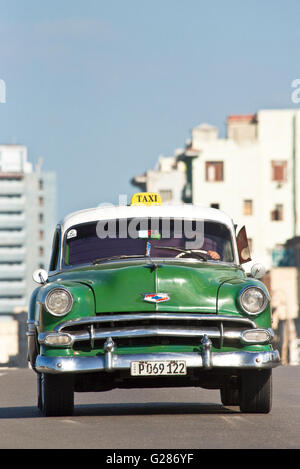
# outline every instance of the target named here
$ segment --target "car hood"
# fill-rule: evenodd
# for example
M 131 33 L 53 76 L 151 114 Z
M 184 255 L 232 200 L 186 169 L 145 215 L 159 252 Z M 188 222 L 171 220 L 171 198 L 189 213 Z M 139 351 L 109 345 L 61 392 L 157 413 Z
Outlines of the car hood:
M 150 262 L 143 260 L 138 262 L 115 262 L 79 268 L 66 271 L 60 275 L 60 283 L 65 280 L 83 283 L 89 286 L 94 291 L 96 313 L 117 312 L 168 311 L 178 311 L 216 313 L 218 292 L 220 285 L 231 279 L 242 279 L 246 276 L 240 268 L 222 264 L 195 262 L 195 263 L 167 261 Z M 144 300 L 144 294 L 163 293 L 168 295 L 169 299 L 161 303 L 149 303 Z

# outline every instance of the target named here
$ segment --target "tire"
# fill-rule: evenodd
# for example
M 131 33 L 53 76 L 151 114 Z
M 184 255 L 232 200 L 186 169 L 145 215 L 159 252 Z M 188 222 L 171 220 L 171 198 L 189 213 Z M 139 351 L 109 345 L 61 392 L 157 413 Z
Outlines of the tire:
M 41 389 L 41 374 L 39 373 L 37 373 L 37 406 L 40 411 L 42 411 L 42 406 Z
M 220 390 L 221 401 L 224 406 L 238 406 L 240 403 L 239 389 L 235 389 L 227 385 L 223 387 Z
M 246 413 L 268 413 L 271 411 L 272 403 L 272 369 L 264 369 L 262 370 L 251 370 L 243 371 L 241 375 L 240 388 L 240 411 Z
M 68 375 L 66 376 L 47 374 L 42 373 L 40 379 L 40 397 L 38 400 L 43 416 L 69 416 L 73 414 L 74 408 L 74 396 L 73 377 Z

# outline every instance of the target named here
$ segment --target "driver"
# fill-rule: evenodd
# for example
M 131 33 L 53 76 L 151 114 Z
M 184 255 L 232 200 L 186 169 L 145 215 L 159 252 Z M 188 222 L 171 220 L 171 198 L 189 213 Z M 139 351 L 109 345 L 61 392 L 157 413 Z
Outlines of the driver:
M 209 250 L 208 249 L 207 254 L 214 260 L 220 260 L 220 256 L 217 251 Z
M 218 246 L 217 247 L 217 242 L 210 238 L 205 237 L 204 240 L 203 246 L 202 248 L 207 251 L 207 254 L 214 260 L 220 260 L 220 255 L 217 250 Z

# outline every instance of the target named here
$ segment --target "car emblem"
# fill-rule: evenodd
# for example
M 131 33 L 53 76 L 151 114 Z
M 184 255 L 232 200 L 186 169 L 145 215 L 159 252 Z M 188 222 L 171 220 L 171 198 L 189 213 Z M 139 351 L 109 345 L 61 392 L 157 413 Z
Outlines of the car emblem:
M 168 294 L 164 293 L 150 293 L 148 294 L 144 294 L 143 296 L 143 300 L 147 302 L 161 303 L 162 302 L 168 301 L 170 298 Z

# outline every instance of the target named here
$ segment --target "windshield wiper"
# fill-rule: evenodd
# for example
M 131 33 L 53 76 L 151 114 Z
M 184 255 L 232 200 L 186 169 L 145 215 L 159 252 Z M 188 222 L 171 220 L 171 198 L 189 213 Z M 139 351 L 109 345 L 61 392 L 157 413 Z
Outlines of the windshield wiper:
M 93 263 L 93 264 L 97 264 L 103 262 L 103 261 L 119 259 L 136 258 L 141 258 L 148 257 L 145 255 L 141 255 L 135 254 L 137 255 L 120 255 L 108 257 L 100 258 L 94 260 Z
M 203 254 L 207 253 L 208 252 L 204 250 L 186 249 L 170 246 L 152 246 L 158 249 L 165 249 L 177 251 L 181 253 L 194 255 L 200 258 L 205 261 L 207 261 L 207 259 Z
M 154 248 L 161 249 L 165 249 L 177 251 L 181 253 L 195 255 L 195 256 L 200 258 L 205 261 L 207 261 L 207 259 L 203 254 L 207 253 L 207 251 L 203 250 L 196 250 L 186 249 L 170 246 L 153 246 Z M 149 258 L 150 256 L 150 251 L 147 250 L 147 253 L 143 255 L 137 255 L 139 254 L 131 255 L 120 255 L 114 256 L 95 259 L 92 264 L 96 264 L 109 260 L 123 259 L 134 258 Z

